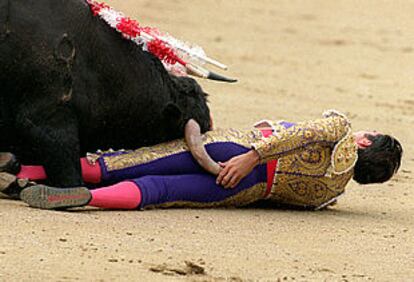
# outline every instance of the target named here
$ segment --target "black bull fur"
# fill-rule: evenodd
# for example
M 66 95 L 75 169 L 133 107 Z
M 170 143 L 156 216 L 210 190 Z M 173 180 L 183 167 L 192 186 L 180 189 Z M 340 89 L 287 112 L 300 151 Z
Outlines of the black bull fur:
M 89 151 L 111 148 L 121 148 L 130 149 L 183 137 L 185 123 L 192 117 L 200 124 L 202 132 L 209 130 L 209 111 L 206 100 L 206 95 L 193 79 L 172 77 L 167 73 L 158 59 L 122 37 L 92 13 L 84 0 L 0 0 L 0 151 L 12 151 L 24 162 L 44 165 L 49 178 L 49 184 L 68 187 L 82 184 L 79 157 Z

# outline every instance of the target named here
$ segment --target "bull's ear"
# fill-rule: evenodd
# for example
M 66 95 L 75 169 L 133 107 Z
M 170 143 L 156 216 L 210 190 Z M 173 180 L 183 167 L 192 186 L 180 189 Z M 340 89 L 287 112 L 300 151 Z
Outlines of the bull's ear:
M 182 111 L 175 103 L 169 102 L 165 107 L 163 110 L 163 114 L 164 118 L 171 120 L 175 120 L 176 121 L 181 120 L 183 114 Z

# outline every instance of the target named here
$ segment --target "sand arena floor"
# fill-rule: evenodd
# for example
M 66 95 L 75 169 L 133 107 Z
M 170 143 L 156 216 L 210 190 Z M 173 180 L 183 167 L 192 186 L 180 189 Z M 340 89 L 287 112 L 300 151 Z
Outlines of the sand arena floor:
M 414 1 L 339 1 L 317 0 L 312 1 L 184 0 L 111 0 L 109 3 L 145 24 L 155 26 L 176 36 L 200 44 L 212 56 L 228 64 L 231 68 L 227 74 L 238 78 L 241 82 L 232 85 L 201 81 L 210 98 L 216 124 L 222 127 L 244 127 L 262 118 L 296 120 L 317 118 L 325 109 L 334 108 L 349 114 L 355 129 L 373 128 L 394 134 L 404 143 L 405 155 L 402 167 L 397 177 L 387 184 L 364 187 L 351 183 L 346 194 L 334 208 L 320 212 L 252 209 L 230 210 L 162 210 L 121 212 L 117 211 L 56 212 L 30 209 L 20 202 L 0 200 L 0 281 L 259 281 L 414 281 L 414 193 L 413 188 L 414 150 Z

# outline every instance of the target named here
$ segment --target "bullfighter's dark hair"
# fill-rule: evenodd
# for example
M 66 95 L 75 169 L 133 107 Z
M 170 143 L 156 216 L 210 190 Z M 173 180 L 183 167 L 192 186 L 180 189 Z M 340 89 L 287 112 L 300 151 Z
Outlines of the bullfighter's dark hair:
M 403 151 L 401 144 L 397 139 L 388 135 L 367 135 L 367 137 L 372 143 L 368 148 L 358 149 L 358 160 L 354 169 L 354 180 L 361 184 L 382 183 L 390 179 L 398 170 L 401 164 L 401 160 Z

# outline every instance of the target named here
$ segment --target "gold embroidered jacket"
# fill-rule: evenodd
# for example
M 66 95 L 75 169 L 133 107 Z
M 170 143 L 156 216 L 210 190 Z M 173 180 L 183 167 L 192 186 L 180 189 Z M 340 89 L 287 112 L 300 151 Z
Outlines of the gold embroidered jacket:
M 275 132 L 270 138 L 264 138 L 253 144 L 253 148 L 258 152 L 262 163 L 272 159 L 278 159 L 272 188 L 268 199 L 281 203 L 318 209 L 330 204 L 343 193 L 346 185 L 353 176 L 353 168 L 357 160 L 357 146 L 352 135 L 350 122 L 344 115 L 334 111 L 326 111 L 321 119 L 299 123 L 287 129 L 276 123 L 271 124 Z

